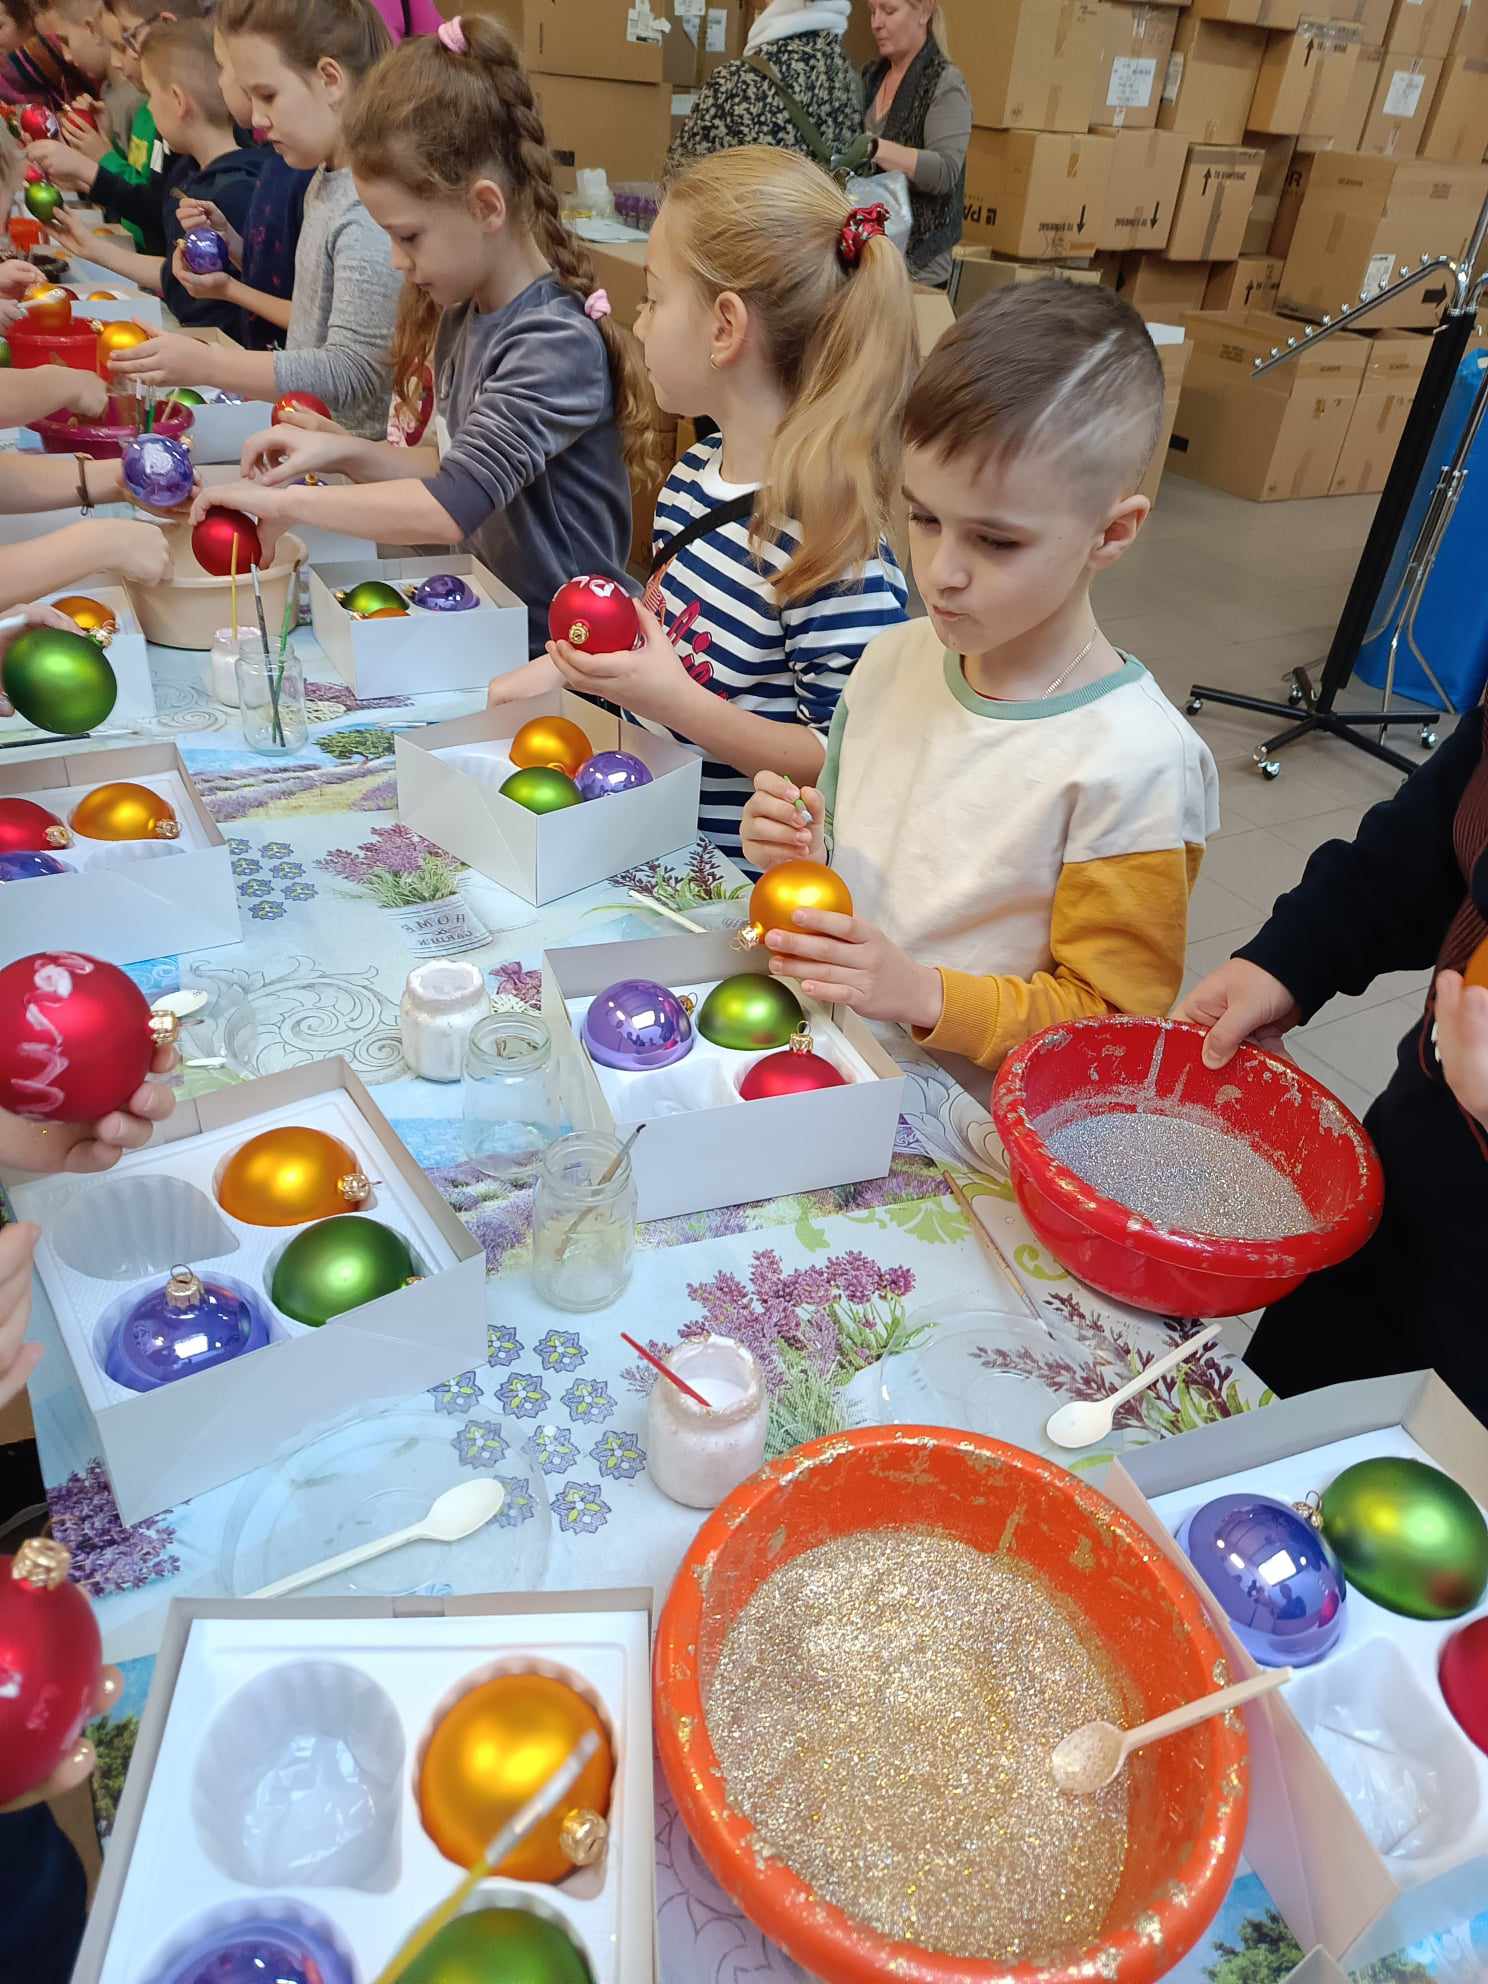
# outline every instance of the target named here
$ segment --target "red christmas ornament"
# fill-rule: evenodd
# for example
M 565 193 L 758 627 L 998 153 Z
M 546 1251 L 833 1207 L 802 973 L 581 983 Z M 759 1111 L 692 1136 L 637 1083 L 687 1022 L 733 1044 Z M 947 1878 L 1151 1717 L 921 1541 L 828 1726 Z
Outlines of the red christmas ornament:
M 59 817 L 34 801 L 16 797 L 0 798 L 0 854 L 53 851 L 70 845 L 73 837 L 70 830 Z
M 592 653 L 605 654 L 628 652 L 642 645 L 643 635 L 634 602 L 618 582 L 607 577 L 588 576 L 572 579 L 559 590 L 550 606 L 549 625 L 551 638 Z
M 1479 1749 L 1488 1754 L 1488 1617 L 1482 1617 L 1460 1629 L 1444 1644 L 1439 1663 L 1439 1682 L 1447 1706 L 1464 1732 Z
M 98 126 L 97 114 L 91 106 L 79 100 L 68 105 L 69 114 L 76 119 L 86 124 L 91 128 L 96 130 Z
M 29 163 L 25 166 L 23 177 L 26 184 L 39 184 L 45 180 L 46 174 L 40 167 L 33 163 Z
M 307 391 L 293 390 L 280 396 L 274 404 L 271 413 L 271 425 L 279 424 L 287 412 L 297 409 L 308 411 L 327 418 L 332 418 L 330 407 L 318 396 Z
M 49 1777 L 71 1750 L 93 1712 L 102 1669 L 102 1652 L 98 1625 L 85 1594 L 67 1579 L 70 1553 L 55 1541 L 37 1538 L 23 1542 L 13 1557 L 0 1556 L 0 1805 L 29 1792 Z
M 810 1034 L 803 1032 L 794 1036 L 788 1049 L 768 1055 L 749 1069 L 739 1082 L 740 1097 L 747 1101 L 806 1093 L 848 1084 L 847 1079 L 835 1066 L 813 1051 Z
M 19 1115 L 46 1121 L 91 1123 L 124 1105 L 147 1075 L 157 1043 L 174 1037 L 175 1021 L 153 1013 L 142 992 L 122 970 L 103 961 L 68 952 L 42 952 L 17 960 L 0 971 L 0 1105 Z
M 236 544 L 236 573 L 245 575 L 262 561 L 262 547 L 258 532 L 252 520 L 239 511 L 223 506 L 214 505 L 208 509 L 192 532 L 191 547 L 196 560 L 205 572 L 220 578 L 229 577 L 233 570 L 233 552 Z
M 59 135 L 60 127 L 56 116 L 49 108 L 35 103 L 27 105 L 19 111 L 17 121 L 20 131 L 27 140 L 33 142 L 55 138 Z

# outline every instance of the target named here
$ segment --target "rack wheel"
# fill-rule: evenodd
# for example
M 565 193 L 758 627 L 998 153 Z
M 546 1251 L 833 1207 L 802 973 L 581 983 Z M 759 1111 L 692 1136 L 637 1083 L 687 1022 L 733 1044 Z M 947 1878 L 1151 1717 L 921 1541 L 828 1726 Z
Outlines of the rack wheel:
M 1437 730 L 1432 725 L 1424 725 L 1420 732 L 1419 741 L 1422 749 L 1430 751 L 1435 748 L 1439 742 Z
M 1252 754 L 1253 762 L 1259 767 L 1263 766 L 1268 758 L 1268 746 L 1262 745 L 1255 747 Z
M 1305 702 L 1304 693 L 1300 685 L 1293 681 L 1290 685 L 1288 691 L 1288 703 L 1295 708 L 1302 708 Z
M 1186 713 L 1192 717 L 1198 714 L 1204 709 L 1204 703 L 1202 698 L 1195 696 L 1189 698 L 1185 706 Z
M 1279 761 L 1274 758 L 1257 757 L 1257 767 L 1262 777 L 1268 780 L 1273 780 L 1279 777 L 1281 768 Z

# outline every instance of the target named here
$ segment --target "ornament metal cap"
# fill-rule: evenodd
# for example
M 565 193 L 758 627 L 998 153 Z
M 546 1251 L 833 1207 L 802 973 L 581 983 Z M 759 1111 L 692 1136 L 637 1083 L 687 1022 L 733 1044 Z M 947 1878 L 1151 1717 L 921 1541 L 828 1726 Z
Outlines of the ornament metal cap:
M 149 1031 L 157 1046 L 174 1045 L 180 1030 L 180 1020 L 177 1013 L 152 1006 L 149 1024 Z
M 39 1589 L 56 1589 L 67 1581 L 71 1558 L 68 1548 L 53 1538 L 33 1537 L 25 1540 L 18 1546 L 11 1563 L 11 1579 Z
M 182 1311 L 196 1307 L 201 1302 L 204 1291 L 202 1281 L 189 1265 L 177 1265 L 172 1268 L 165 1289 L 165 1300 L 168 1308 L 175 1311 Z
M 603 1855 L 607 1846 L 609 1828 L 607 1820 L 595 1810 L 575 1807 L 563 1817 L 559 1834 L 560 1851 L 577 1867 L 585 1867 L 596 1863 Z
M 337 1180 L 337 1192 L 352 1205 L 361 1205 L 371 1194 L 371 1181 L 362 1171 L 356 1170 L 344 1175 Z
M 787 1043 L 788 1051 L 794 1054 L 803 1055 L 814 1051 L 814 1039 L 810 1030 L 809 1022 L 803 1019 L 796 1031 Z
M 569 628 L 566 638 L 569 644 L 576 647 L 584 647 L 591 638 L 592 628 L 587 621 L 580 619 L 574 621 Z
M 1292 1510 L 1320 1533 L 1323 1528 L 1323 1518 L 1320 1494 L 1315 1490 L 1310 1490 L 1304 1498 L 1291 1504 Z
M 49 847 L 66 847 L 72 844 L 73 838 L 70 828 L 59 822 L 45 829 L 43 838 Z
M 168 840 L 172 840 L 180 836 L 181 829 L 177 819 L 163 817 L 156 820 L 153 825 L 152 832 L 156 838 Z

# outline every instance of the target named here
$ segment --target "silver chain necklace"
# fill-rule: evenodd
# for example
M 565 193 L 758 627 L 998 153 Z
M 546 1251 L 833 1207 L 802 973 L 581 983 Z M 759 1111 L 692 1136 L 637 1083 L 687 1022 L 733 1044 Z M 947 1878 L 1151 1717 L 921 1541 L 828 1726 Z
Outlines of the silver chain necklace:
M 1070 664 L 1055 677 L 1041 694 L 1040 700 L 1047 700 L 1076 672 L 1099 638 L 1099 629 L 1097 628 Z

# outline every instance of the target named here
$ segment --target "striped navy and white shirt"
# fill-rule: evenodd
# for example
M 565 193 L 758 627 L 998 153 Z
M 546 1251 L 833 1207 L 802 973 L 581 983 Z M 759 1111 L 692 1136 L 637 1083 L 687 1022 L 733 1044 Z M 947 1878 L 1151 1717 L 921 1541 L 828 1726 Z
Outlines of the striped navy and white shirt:
M 785 723 L 804 723 L 825 738 L 849 673 L 873 638 L 906 618 L 907 586 L 887 541 L 861 572 L 796 604 L 781 606 L 771 584 L 799 546 L 799 532 L 792 524 L 757 559 L 746 518 L 707 531 L 661 568 L 645 596 L 694 678 L 756 714 Z M 656 555 L 696 518 L 748 492 L 744 486 L 726 483 L 720 472 L 722 436 L 714 435 L 694 446 L 674 467 L 659 497 L 652 547 Z M 704 761 L 699 828 L 726 854 L 741 860 L 740 821 L 753 781 L 727 764 Z M 665 726 L 637 718 L 647 728 L 664 732 Z

